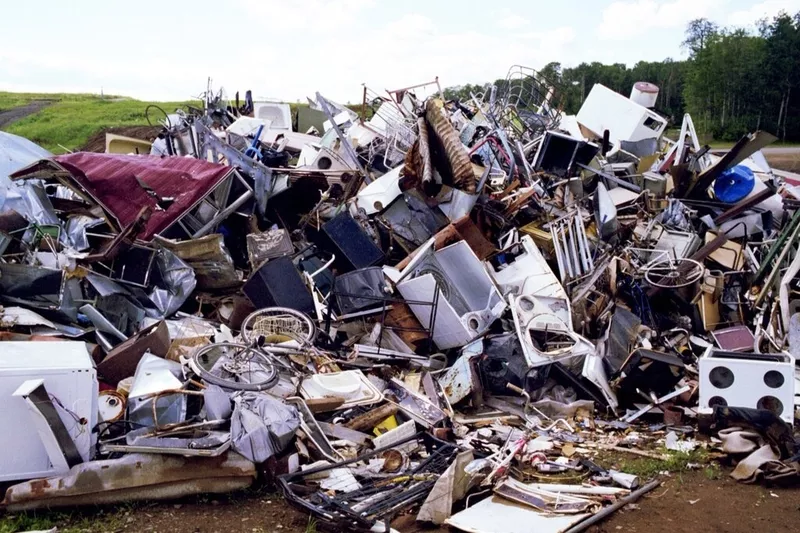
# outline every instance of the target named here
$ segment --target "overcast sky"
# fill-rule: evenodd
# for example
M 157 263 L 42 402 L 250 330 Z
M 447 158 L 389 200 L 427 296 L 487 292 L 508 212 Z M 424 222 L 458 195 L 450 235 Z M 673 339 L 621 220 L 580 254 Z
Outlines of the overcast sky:
M 4 0 L 0 13 L 0 90 L 48 92 L 101 92 L 158 100 L 183 100 L 202 93 L 209 75 L 231 95 L 237 90 L 253 89 L 254 95 L 295 101 L 318 91 L 340 102 L 360 102 L 362 82 L 377 90 L 399 88 L 439 77 L 443 86 L 490 81 L 504 76 L 513 63 L 537 68 L 553 60 L 569 67 L 587 61 L 634 63 L 638 61 L 685 57 L 680 45 L 687 21 L 704 16 L 722 25 L 750 27 L 756 19 L 783 11 L 800 12 L 800 0 L 497 0 L 490 2 L 483 0 L 141 0 L 132 3 L 115 0 Z

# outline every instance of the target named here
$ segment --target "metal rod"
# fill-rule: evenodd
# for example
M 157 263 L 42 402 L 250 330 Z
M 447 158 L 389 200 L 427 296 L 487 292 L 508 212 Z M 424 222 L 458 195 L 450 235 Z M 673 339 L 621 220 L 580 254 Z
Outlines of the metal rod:
M 662 484 L 661 480 L 656 480 L 652 481 L 613 504 L 605 508 L 569 529 L 564 533 L 578 533 L 584 531 L 589 527 L 601 521 L 618 510 L 627 505 L 636 501 L 644 495 L 650 492 Z
M 761 262 L 761 266 L 756 274 L 754 281 L 754 284 L 759 283 L 766 273 L 767 269 L 772 268 L 771 262 L 774 257 L 780 253 L 788 237 L 793 234 L 800 223 L 800 211 L 797 211 L 793 216 L 790 223 L 773 244 L 765 258 Z
M 253 196 L 253 190 L 248 190 L 228 207 L 220 211 L 215 217 L 191 236 L 194 239 L 201 237 L 207 234 L 212 228 L 220 223 Z
M 566 226 L 569 247 L 571 252 L 571 256 L 574 262 L 574 268 L 577 276 L 583 273 L 583 272 L 576 244 L 576 240 L 573 229 L 569 221 Z
M 573 268 L 573 263 L 572 258 L 570 254 L 569 246 L 566 235 L 564 226 L 562 224 L 559 229 L 560 229 L 560 233 L 562 245 L 568 272 L 570 277 L 576 277 L 576 273 Z
M 587 254 L 589 265 L 589 271 L 594 270 L 594 263 L 585 230 L 585 226 L 581 223 L 579 226 L 580 229 L 579 232 L 581 238 Z
M 585 170 L 592 172 L 605 179 L 617 184 L 622 187 L 637 193 L 642 191 L 642 188 L 634 184 L 621 179 L 614 176 L 588 166 L 581 163 L 576 163 L 577 166 Z
M 583 225 L 580 215 L 576 215 L 574 218 L 575 226 L 575 233 L 580 259 L 583 266 L 583 272 L 589 272 L 590 270 L 588 249 L 586 248 L 581 234 Z

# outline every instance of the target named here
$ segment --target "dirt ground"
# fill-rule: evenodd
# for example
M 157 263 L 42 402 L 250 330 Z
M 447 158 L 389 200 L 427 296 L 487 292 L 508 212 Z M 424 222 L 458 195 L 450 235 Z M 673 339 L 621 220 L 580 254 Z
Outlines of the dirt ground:
M 0 128 L 2 128 L 29 115 L 36 113 L 53 102 L 52 100 L 36 100 L 28 104 L 4 111 L 0 112 Z
M 589 529 L 593 533 L 640 532 L 645 533 L 672 533 L 688 531 L 700 533 L 791 532 L 800 529 L 800 488 L 769 488 L 762 485 L 744 485 L 731 480 L 723 470 L 701 470 L 672 474 L 665 478 L 664 484 L 631 506 L 619 511 L 600 524 Z M 230 495 L 204 496 L 163 503 L 143 503 L 68 512 L 45 512 L 0 516 L 0 532 L 11 533 L 34 527 L 40 528 L 58 526 L 60 532 L 167 533 L 306 533 L 320 530 L 313 519 L 289 506 L 279 495 L 262 491 L 250 491 Z M 412 514 L 397 518 L 392 525 L 403 533 L 435 533 L 454 530 L 421 527 L 415 523 Z
M 637 502 L 633 509 L 624 509 L 616 513 L 591 531 L 595 533 L 614 533 L 618 531 L 650 533 L 673 533 L 680 532 L 705 533 L 786 532 L 800 530 L 800 488 L 768 488 L 762 485 L 744 485 L 729 478 L 726 472 L 720 472 L 718 479 L 708 479 L 706 471 L 695 471 L 672 476 L 661 486 Z
M 111 133 L 146 140 L 152 142 L 162 129 L 160 126 L 125 126 L 121 127 L 115 127 L 105 128 L 94 134 L 88 139 L 85 145 L 81 147 L 81 151 L 92 152 L 99 152 L 101 153 L 105 151 L 105 133 Z

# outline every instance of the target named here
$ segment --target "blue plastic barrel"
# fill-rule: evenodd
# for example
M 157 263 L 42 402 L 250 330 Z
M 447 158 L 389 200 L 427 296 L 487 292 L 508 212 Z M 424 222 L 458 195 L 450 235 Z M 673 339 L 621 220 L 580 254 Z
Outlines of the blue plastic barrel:
M 755 185 L 755 175 L 751 169 L 742 165 L 737 165 L 725 171 L 715 180 L 714 187 L 714 192 L 717 199 L 726 203 L 735 203 L 745 198 L 753 189 Z

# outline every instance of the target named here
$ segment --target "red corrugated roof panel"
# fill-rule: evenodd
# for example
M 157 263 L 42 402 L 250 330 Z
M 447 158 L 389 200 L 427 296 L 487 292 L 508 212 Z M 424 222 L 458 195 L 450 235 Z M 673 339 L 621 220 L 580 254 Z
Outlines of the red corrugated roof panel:
M 142 207 L 149 205 L 153 207 L 152 215 L 138 238 L 148 240 L 168 227 L 182 216 L 234 170 L 230 167 L 192 158 L 143 155 L 124 155 L 81 152 L 54 157 L 56 162 L 70 172 L 76 182 L 124 227 L 133 222 Z M 139 182 L 146 184 L 159 198 L 174 198 L 172 204 L 165 210 L 156 209 L 157 200 Z

